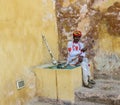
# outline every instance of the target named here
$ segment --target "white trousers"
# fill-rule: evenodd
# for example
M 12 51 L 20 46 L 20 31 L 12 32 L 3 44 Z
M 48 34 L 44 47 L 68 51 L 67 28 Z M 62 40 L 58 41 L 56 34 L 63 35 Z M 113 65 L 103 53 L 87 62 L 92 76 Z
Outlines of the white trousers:
M 90 68 L 89 63 L 87 58 L 83 58 L 83 60 L 81 64 L 83 76 L 83 81 L 84 85 L 88 85 L 88 81 L 91 77 Z

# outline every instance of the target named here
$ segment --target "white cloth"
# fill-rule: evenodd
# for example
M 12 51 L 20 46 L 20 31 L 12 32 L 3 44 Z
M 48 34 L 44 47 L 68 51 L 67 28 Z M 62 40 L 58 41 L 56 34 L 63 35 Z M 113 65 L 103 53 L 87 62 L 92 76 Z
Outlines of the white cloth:
M 80 42 L 76 43 L 72 42 L 74 41 L 69 41 L 71 42 L 68 42 L 68 47 L 67 45 L 68 51 L 68 53 L 67 64 L 74 65 L 78 62 L 78 56 L 77 58 L 78 55 L 83 56 L 83 60 L 81 64 L 80 64 L 82 68 L 83 74 L 83 83 L 86 85 L 88 85 L 88 80 L 90 76 L 91 76 L 90 71 L 89 63 L 87 58 L 85 58 L 85 52 L 83 52 L 80 50 L 84 48 L 84 44 Z
M 84 85 L 88 85 L 88 80 L 89 80 L 91 76 L 89 63 L 87 58 L 83 58 L 83 60 L 81 64 L 83 77 L 83 81 Z
M 67 62 L 68 64 L 72 64 L 73 65 L 76 64 L 78 62 L 78 58 L 77 55 L 85 56 L 85 53 L 80 50 L 83 49 L 84 47 L 83 43 L 79 42 L 78 43 L 75 43 L 73 41 L 68 42 L 68 46 L 67 47 L 68 48 L 68 58 L 67 58 Z M 74 58 L 75 60 L 73 60 Z M 75 58 L 76 58 L 76 59 Z M 73 61 L 72 60 L 73 60 Z

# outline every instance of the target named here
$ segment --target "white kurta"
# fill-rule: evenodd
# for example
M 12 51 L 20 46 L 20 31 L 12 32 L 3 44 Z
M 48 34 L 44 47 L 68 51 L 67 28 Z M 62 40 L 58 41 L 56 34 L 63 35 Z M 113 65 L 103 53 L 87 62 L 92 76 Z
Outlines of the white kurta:
M 77 58 L 78 55 L 85 56 L 85 53 L 80 50 L 84 48 L 84 47 L 83 43 L 79 42 L 77 43 L 73 43 L 75 42 L 71 41 L 69 42 L 68 43 L 68 47 L 67 45 L 68 50 L 68 54 L 67 63 L 70 64 L 75 65 L 78 61 L 78 56 Z M 74 58 L 75 60 L 73 60 Z M 77 59 L 75 59 L 75 58 L 76 58 Z
M 68 44 L 67 49 L 68 47 L 68 53 L 67 64 L 71 65 L 75 65 L 78 61 L 78 55 L 83 56 L 83 60 L 81 64 L 81 65 L 83 72 L 83 81 L 86 86 L 88 84 L 88 80 L 90 76 L 91 76 L 90 71 L 89 63 L 87 58 L 85 58 L 85 52 L 80 51 L 84 48 L 84 44 L 80 42 L 76 43 L 75 43 L 72 41 L 68 42 Z

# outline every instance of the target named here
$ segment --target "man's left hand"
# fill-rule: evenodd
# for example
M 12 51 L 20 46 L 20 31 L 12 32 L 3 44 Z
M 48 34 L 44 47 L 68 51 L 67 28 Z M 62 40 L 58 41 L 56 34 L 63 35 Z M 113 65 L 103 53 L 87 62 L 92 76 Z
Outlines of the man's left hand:
M 78 62 L 82 62 L 83 60 L 83 56 L 79 56 L 78 58 Z

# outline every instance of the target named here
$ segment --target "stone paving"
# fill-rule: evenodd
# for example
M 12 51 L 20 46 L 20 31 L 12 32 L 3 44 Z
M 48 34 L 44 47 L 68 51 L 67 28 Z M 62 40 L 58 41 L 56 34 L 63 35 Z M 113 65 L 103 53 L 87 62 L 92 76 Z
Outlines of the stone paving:
M 26 104 L 29 105 L 105 105 L 107 104 L 102 104 L 98 103 L 90 102 L 83 101 L 77 102 L 73 104 L 69 103 L 65 103 L 61 102 L 62 103 L 58 102 L 55 102 L 57 103 L 53 102 L 49 101 L 50 102 L 46 101 L 48 102 L 44 101 L 37 101 L 30 104 Z
M 104 105 L 106 104 L 102 104 L 90 102 L 81 101 L 81 102 L 74 104 L 77 105 Z M 61 105 L 59 104 L 53 104 L 42 102 L 37 102 L 32 105 Z M 71 105 L 69 104 L 63 104 L 66 105 Z

